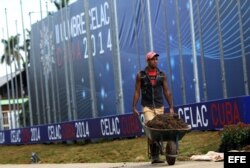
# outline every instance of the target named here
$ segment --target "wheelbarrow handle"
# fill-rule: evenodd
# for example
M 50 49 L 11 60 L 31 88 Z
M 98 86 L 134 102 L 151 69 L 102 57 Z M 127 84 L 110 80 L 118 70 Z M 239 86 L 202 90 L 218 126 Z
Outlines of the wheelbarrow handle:
M 140 115 L 138 115 L 138 119 L 141 125 L 144 126 L 145 125 L 143 121 L 141 120 Z

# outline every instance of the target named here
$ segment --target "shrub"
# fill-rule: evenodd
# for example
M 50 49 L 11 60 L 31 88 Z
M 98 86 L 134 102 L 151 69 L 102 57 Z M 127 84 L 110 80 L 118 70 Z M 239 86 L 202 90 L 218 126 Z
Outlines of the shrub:
M 221 152 L 225 152 L 231 150 L 240 150 L 245 146 L 249 145 L 250 143 L 250 124 L 245 124 L 241 122 L 237 123 L 239 124 L 231 125 L 225 125 L 221 133 L 221 143 L 219 147 L 219 151 Z

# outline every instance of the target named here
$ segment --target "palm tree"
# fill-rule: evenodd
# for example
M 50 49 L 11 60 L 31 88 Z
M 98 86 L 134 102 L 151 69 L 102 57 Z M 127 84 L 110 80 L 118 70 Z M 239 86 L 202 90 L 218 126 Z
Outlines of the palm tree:
M 2 39 L 1 42 L 3 43 L 4 47 L 4 53 L 1 57 L 1 63 L 7 63 L 5 64 L 9 66 L 13 63 L 15 63 L 15 73 L 17 69 L 17 66 L 19 70 L 20 70 L 25 68 L 25 64 L 28 63 L 29 63 L 30 51 L 30 31 L 26 29 L 28 36 L 26 40 L 22 46 L 19 45 L 19 39 L 20 35 L 18 34 L 14 36 L 11 36 L 8 40 Z M 27 126 L 28 123 L 29 125 L 29 109 L 27 106 L 27 102 L 26 104 L 22 104 L 23 111 L 19 115 L 19 121 L 21 126 Z M 14 75 L 15 80 L 15 86 L 14 84 L 12 81 L 11 86 L 13 86 L 12 90 L 16 89 L 15 90 L 15 95 L 12 95 L 16 98 L 21 98 L 19 97 L 23 92 L 23 85 L 22 78 L 22 73 L 18 74 L 20 75 L 19 80 L 20 78 L 20 84 L 18 87 L 17 79 L 17 75 Z M 28 54 L 26 62 L 20 52 L 20 50 L 25 50 L 25 47 Z M 21 67 L 21 62 L 23 65 L 22 69 Z M 16 107 L 20 108 L 18 104 Z M 20 96 L 23 98 L 23 95 Z M 23 74 L 26 75 L 24 72 Z M 12 76 L 12 71 L 11 74 Z
M 63 8 L 67 6 L 69 4 L 70 0 L 52 0 L 52 1 L 56 7 L 58 11 L 62 8 Z
M 31 48 L 31 40 L 30 39 L 31 35 L 31 31 L 27 29 L 26 28 L 27 35 L 26 39 L 23 45 L 19 47 L 21 48 L 20 49 L 24 51 L 25 53 L 25 48 L 27 53 L 27 58 L 26 62 L 23 62 L 23 67 L 25 67 L 25 63 L 29 64 L 30 62 L 30 56 L 31 52 L 30 54 Z
M 12 36 L 7 40 L 3 39 L 0 41 L 3 43 L 4 47 L 4 53 L 1 57 L 1 61 L 2 65 L 4 62 L 9 66 L 14 62 L 16 67 L 18 67 L 18 64 L 15 63 L 18 63 L 21 59 L 23 63 L 24 61 L 24 60 L 22 56 L 19 51 L 19 38 L 20 34 L 16 34 L 18 35 Z
M 25 111 L 21 113 L 19 113 L 19 123 L 21 127 L 31 126 L 30 125 L 29 110 L 29 101 L 25 102 L 24 104 L 25 108 L 24 106 Z M 25 112 L 25 115 L 24 114 Z M 24 118 L 25 117 L 25 120 Z

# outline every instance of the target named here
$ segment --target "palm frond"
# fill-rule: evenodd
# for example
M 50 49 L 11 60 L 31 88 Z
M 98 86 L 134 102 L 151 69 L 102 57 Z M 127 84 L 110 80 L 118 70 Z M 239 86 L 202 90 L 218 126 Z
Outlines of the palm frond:
M 58 1 L 56 0 L 51 1 L 53 2 L 57 9 L 57 10 L 61 10 L 60 9 L 65 7 L 68 6 L 68 5 L 70 1 L 71 0 L 60 0 Z
M 5 56 L 4 53 L 1 57 L 1 64 L 3 64 L 5 60 Z

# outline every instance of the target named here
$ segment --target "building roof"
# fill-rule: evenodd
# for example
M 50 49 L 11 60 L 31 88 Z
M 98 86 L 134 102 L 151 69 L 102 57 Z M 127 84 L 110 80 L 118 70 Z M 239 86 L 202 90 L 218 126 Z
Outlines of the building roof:
M 0 87 L 1 87 L 5 84 L 7 83 L 7 75 L 3 75 L 5 76 L 0 77 Z M 10 75 L 9 73 L 8 79 L 10 80 Z
M 0 87 L 1 87 L 6 84 L 6 83 L 11 80 L 11 74 L 6 74 L 8 75 L 5 75 L 1 77 L 0 78 Z M 13 78 L 21 73 L 20 72 L 20 71 L 18 71 L 13 73 L 12 78 Z M 22 73 L 24 70 L 21 71 Z M 8 81 L 7 80 L 8 78 Z

